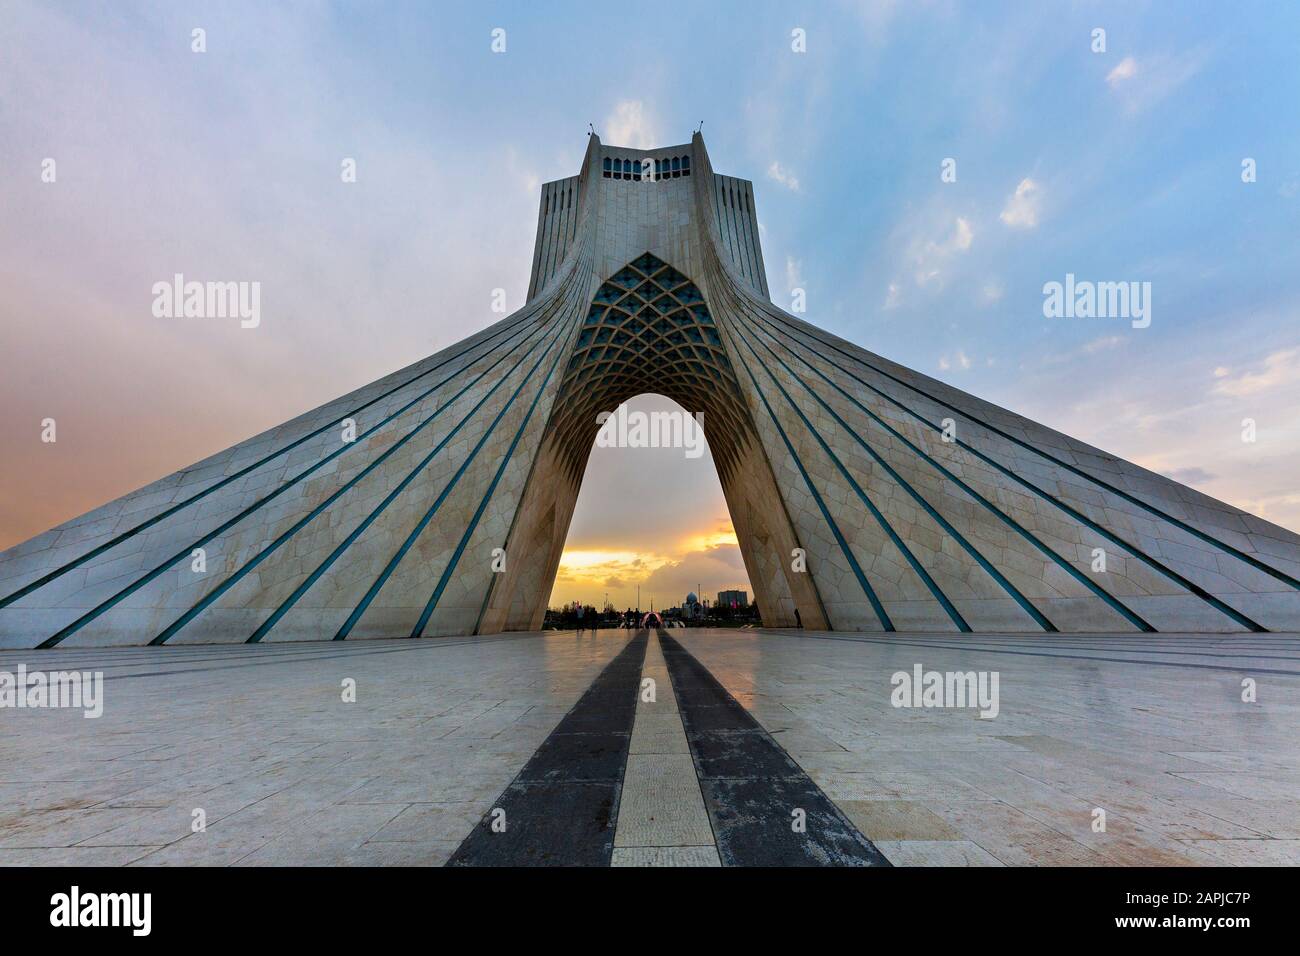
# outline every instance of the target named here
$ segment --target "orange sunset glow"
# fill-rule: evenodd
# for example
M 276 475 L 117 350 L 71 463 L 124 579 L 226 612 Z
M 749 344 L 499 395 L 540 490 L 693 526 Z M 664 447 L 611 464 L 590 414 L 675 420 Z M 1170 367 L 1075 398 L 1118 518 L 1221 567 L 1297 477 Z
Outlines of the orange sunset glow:
M 678 448 L 593 448 L 550 599 L 552 607 L 576 601 L 602 608 L 606 598 L 617 608 L 636 607 L 638 585 L 642 608 L 680 606 L 688 592 L 698 591 L 701 598 L 712 601 L 719 590 L 737 588 L 752 592 L 711 454 L 688 460 Z M 628 401 L 629 408 L 648 412 L 681 410 L 678 405 L 663 396 L 646 394 Z

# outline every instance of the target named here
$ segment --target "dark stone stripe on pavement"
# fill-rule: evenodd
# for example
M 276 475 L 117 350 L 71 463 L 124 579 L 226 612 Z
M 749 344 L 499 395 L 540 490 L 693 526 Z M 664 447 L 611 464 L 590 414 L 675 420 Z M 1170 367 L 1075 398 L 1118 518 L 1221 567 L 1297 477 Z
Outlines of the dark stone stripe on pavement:
M 620 794 L 635 716 L 637 695 L 649 634 L 642 630 L 612 660 L 544 742 L 448 861 L 448 866 L 608 866 L 611 861 Z M 505 832 L 493 831 L 495 810 L 504 810 Z
M 890 866 L 888 861 L 746 710 L 699 661 L 664 631 L 658 632 L 723 866 Z M 795 810 L 803 810 L 805 831 L 797 832 Z

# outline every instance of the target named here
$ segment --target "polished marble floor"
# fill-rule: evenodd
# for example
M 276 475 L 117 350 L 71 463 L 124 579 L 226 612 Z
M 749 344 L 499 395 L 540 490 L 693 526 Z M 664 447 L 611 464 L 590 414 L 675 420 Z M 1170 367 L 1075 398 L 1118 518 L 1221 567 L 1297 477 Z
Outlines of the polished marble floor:
M 1300 640 L 1295 635 L 1205 636 L 1158 635 L 1017 637 L 811 634 L 795 637 L 673 631 L 720 678 L 862 831 L 895 864 L 1071 865 L 1300 864 Z M 928 671 L 998 671 L 1000 704 L 997 718 L 981 720 L 974 709 L 896 708 L 891 705 L 891 676 L 919 665 Z M 1254 680 L 1257 700 L 1244 703 L 1242 681 Z M 1097 809 L 1105 810 L 1105 832 L 1094 831 Z
M 1294 635 L 936 636 L 677 629 L 667 632 L 718 680 L 865 838 L 895 865 L 1300 864 L 1300 639 Z M 104 716 L 86 720 L 78 710 L 0 710 L 0 864 L 439 865 L 447 861 L 629 639 L 625 630 L 406 641 L 0 653 L 0 669 L 103 671 Z M 652 634 L 641 674 L 658 685 L 653 702 L 638 694 L 610 851 L 613 865 L 719 865 L 718 844 L 659 642 Z M 989 720 L 970 707 L 894 707 L 892 675 L 922 671 L 998 673 L 998 714 Z M 347 680 L 355 681 L 356 702 L 343 701 Z M 1255 701 L 1242 701 L 1246 679 L 1254 682 Z

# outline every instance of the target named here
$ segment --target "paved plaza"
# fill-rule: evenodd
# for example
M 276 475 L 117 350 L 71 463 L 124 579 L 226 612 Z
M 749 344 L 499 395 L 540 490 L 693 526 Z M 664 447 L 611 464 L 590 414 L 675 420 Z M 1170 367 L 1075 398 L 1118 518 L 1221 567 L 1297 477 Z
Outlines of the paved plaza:
M 2 652 L 0 669 L 103 671 L 103 715 L 89 720 L 73 709 L 0 709 L 0 864 L 141 865 L 508 865 L 521 863 L 621 865 L 1145 865 L 1300 864 L 1300 639 L 1295 635 L 879 635 L 838 632 L 675 629 L 664 632 L 558 632 L 382 641 Z M 997 716 L 985 720 L 974 707 L 894 707 L 894 674 L 927 671 L 997 673 Z M 1253 681 L 1255 701 L 1243 701 L 1243 681 Z M 493 831 L 494 809 L 505 815 L 504 832 Z

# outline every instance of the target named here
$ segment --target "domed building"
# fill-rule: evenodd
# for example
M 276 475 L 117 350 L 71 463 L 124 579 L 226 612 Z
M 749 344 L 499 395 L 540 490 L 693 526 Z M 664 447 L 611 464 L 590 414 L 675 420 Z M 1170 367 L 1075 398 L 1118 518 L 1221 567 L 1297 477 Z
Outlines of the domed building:
M 697 619 L 703 616 L 703 609 L 696 592 L 688 592 L 683 607 L 683 616 L 689 619 Z

